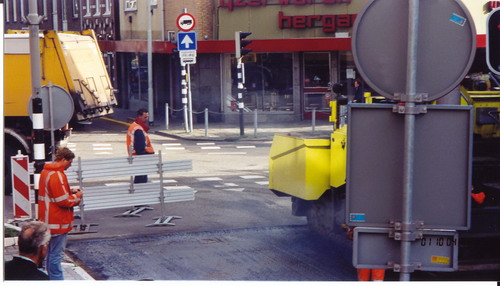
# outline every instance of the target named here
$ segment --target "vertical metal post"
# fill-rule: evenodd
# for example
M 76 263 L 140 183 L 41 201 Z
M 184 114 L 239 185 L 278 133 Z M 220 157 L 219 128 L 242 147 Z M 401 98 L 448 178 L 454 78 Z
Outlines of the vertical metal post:
M 416 95 L 417 54 L 418 42 L 419 8 L 419 0 L 409 0 L 408 42 L 406 88 L 406 94 L 409 99 L 405 104 L 405 110 L 407 111 L 405 115 L 404 148 L 404 167 L 402 205 L 402 227 L 401 254 L 401 266 L 400 281 L 409 281 L 411 270 L 411 242 L 409 238 L 411 234 L 410 227 L 413 219 L 412 215 L 413 195 L 413 182 L 415 130 L 415 115 L 408 111 L 415 108 L 415 104 L 414 99 Z
M 151 1 L 148 1 L 147 8 L 148 6 L 148 12 L 147 43 L 147 50 L 148 72 L 148 103 L 149 123 L 152 127 L 154 124 L 154 113 L 153 90 L 153 75 L 152 44 L 152 15 L 153 9 L 151 5 Z
M 169 105 L 167 102 L 165 105 L 165 122 L 166 126 L 165 126 L 168 131 L 169 127 Z
M 193 120 L 192 101 L 191 85 L 190 68 L 190 64 L 187 64 L 187 73 L 188 91 L 188 97 L 189 115 L 189 131 L 192 132 L 193 130 Z
M 315 131 L 316 119 L 316 108 L 313 108 L 312 113 L 312 133 L 316 132 Z
M 244 136 L 244 104 L 243 99 L 244 85 L 243 87 L 244 82 L 243 65 L 242 60 L 240 56 L 238 59 L 237 57 L 237 64 L 238 84 L 237 93 L 239 113 L 240 132 L 240 136 Z
M 208 137 L 208 108 L 205 108 L 204 120 L 205 124 L 205 137 Z
M 52 161 L 55 161 L 55 140 L 54 129 L 55 131 L 54 125 L 54 121 L 53 102 L 53 95 L 52 90 L 53 86 L 51 82 L 50 81 L 48 85 L 49 105 L 49 111 L 50 125 L 51 145 L 51 157 Z
M 83 189 L 83 181 L 82 170 L 81 157 L 78 157 L 78 172 L 77 170 L 78 177 L 79 187 L 82 191 Z M 79 205 L 80 211 L 80 218 L 83 226 L 84 224 L 85 226 L 84 207 L 84 198 L 82 197 Z
M 29 5 L 29 13 L 27 17 L 29 24 L 29 35 L 30 51 L 31 73 L 32 95 L 33 116 L 32 120 L 33 124 L 33 147 L 35 164 L 34 179 L 35 203 L 38 203 L 38 195 L 40 175 L 44 165 L 45 159 L 44 127 L 44 123 L 42 99 L 40 95 L 41 87 L 40 51 L 39 26 L 43 17 L 38 15 L 38 9 L 37 0 L 30 0 Z
M 165 202 L 164 191 L 163 172 L 163 166 L 161 150 L 159 150 L 158 155 L 159 158 L 158 165 L 159 163 L 158 168 L 160 183 L 160 199 L 161 217 L 164 218 L 165 216 Z
M 256 107 L 254 110 L 254 137 L 257 137 L 258 120 L 258 112 Z
M 184 120 L 185 130 L 187 134 L 189 131 L 188 115 L 187 108 L 187 91 L 186 72 L 186 64 L 182 62 L 181 63 L 181 86 L 182 100 L 183 108 Z

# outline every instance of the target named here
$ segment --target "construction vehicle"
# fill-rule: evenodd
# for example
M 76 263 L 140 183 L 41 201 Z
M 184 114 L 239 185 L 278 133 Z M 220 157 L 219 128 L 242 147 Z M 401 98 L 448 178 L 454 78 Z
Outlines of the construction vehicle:
M 45 31 L 40 34 L 40 53 L 42 86 L 51 85 L 60 87 L 69 94 L 74 104 L 74 111 L 71 124 L 76 124 L 113 113 L 113 107 L 117 103 L 108 73 L 94 33 L 91 29 L 80 32 L 67 32 Z M 29 33 L 25 31 L 9 31 L 4 36 L 4 85 L 5 159 L 5 192 L 10 193 L 11 188 L 10 157 L 17 154 L 19 149 L 24 154 L 32 155 L 32 134 L 33 130 L 29 112 L 29 106 L 32 95 L 29 41 Z M 71 132 L 71 125 L 54 131 L 55 145 L 58 146 L 60 142 L 69 136 Z M 50 129 L 45 126 L 46 158 L 49 159 L 48 153 L 51 140 Z M 54 113 L 58 108 L 58 103 L 54 101 Z
M 270 163 L 269 189 L 279 196 L 290 196 L 292 203 L 292 214 L 298 216 L 306 216 L 308 224 L 313 231 L 326 236 L 343 245 L 353 246 L 347 235 L 353 229 L 348 224 L 346 206 L 347 134 L 347 125 L 339 126 L 337 102 L 331 102 L 332 111 L 333 133 L 325 134 L 324 138 L 298 138 L 276 134 L 270 151 Z M 500 86 L 490 91 L 471 91 L 461 88 L 461 104 L 474 106 L 473 169 L 472 173 L 473 193 L 481 193 L 485 196 L 478 202 L 472 199 L 471 220 L 471 229 L 459 232 L 458 271 L 487 270 L 500 270 L 500 253 L 498 246 L 500 239 L 500 122 L 499 118 L 500 104 Z M 378 102 L 379 97 L 367 97 L 366 103 Z

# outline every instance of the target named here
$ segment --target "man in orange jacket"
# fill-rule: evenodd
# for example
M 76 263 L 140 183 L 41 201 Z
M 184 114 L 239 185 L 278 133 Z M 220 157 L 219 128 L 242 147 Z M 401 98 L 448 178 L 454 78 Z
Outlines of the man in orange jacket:
M 63 276 L 61 262 L 63 258 L 67 240 L 68 233 L 72 230 L 72 223 L 74 219 L 73 212 L 73 207 L 79 205 L 84 192 L 79 189 L 71 189 L 64 171 L 70 167 L 75 156 L 73 152 L 67 148 L 62 148 L 57 150 L 54 163 L 45 164 L 40 176 L 39 187 L 38 216 L 39 220 L 48 224 L 51 235 L 46 262 L 48 272 L 50 280 L 64 280 Z
M 150 128 L 147 124 L 149 117 L 149 112 L 145 109 L 139 109 L 137 112 L 137 116 L 134 122 L 129 126 L 126 139 L 127 149 L 128 153 L 133 155 L 137 155 L 154 154 L 154 150 L 152 146 L 147 132 Z M 134 183 L 147 183 L 147 175 L 143 175 L 141 176 L 136 176 L 134 179 Z

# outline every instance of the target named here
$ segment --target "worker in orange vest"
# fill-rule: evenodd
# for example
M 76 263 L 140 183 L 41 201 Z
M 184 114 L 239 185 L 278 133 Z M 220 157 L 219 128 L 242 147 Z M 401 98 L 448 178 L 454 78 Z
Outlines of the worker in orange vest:
M 40 221 L 47 223 L 51 234 L 46 260 L 47 270 L 50 280 L 64 280 L 61 262 L 64 256 L 64 250 L 66 245 L 68 234 L 73 228 L 72 224 L 74 219 L 73 207 L 79 205 L 84 192 L 79 189 L 71 189 L 64 171 L 70 167 L 75 156 L 72 151 L 65 147 L 57 150 L 54 163 L 46 163 L 41 173 L 39 183 L 38 217 Z
M 129 155 L 137 155 L 154 154 L 154 150 L 147 132 L 148 132 L 150 128 L 147 124 L 149 117 L 149 112 L 145 109 L 139 109 L 137 112 L 137 116 L 134 122 L 129 126 L 126 139 L 127 149 Z M 142 175 L 140 176 L 135 176 L 134 183 L 147 183 L 147 175 Z

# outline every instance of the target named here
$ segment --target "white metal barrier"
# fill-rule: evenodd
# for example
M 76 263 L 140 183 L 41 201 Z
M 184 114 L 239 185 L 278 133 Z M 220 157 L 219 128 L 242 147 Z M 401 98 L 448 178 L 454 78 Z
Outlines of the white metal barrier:
M 173 160 L 163 162 L 161 151 L 157 154 L 89 159 L 82 160 L 79 156 L 74 162 L 72 166 L 65 171 L 70 184 L 78 183 L 79 187 L 85 191 L 80 207 L 75 207 L 75 211 L 80 213 L 81 224 L 75 225 L 71 234 L 86 233 L 93 232 L 90 227 L 97 225 L 85 223 L 85 211 L 125 207 L 131 208 L 119 216 L 125 217 L 134 216 L 140 216 L 139 213 L 144 210 L 151 210 L 149 204 L 160 204 L 161 214 L 160 218 L 155 218 L 156 222 L 145 226 L 155 226 L 176 225 L 170 220 L 182 217 L 176 216 L 166 216 L 165 211 L 165 203 L 191 201 L 195 199 L 195 191 L 187 186 L 163 186 L 163 174 L 169 172 L 192 171 L 192 160 Z M 159 174 L 159 182 L 153 182 L 133 184 L 133 176 L 148 175 Z M 103 184 L 103 178 L 130 177 L 129 183 Z M 35 171 L 32 161 L 28 167 L 30 175 Z
M 192 160 L 179 160 L 163 162 L 161 152 L 157 154 L 92 159 L 82 160 L 79 156 L 76 163 L 65 172 L 70 182 L 78 182 L 80 188 L 84 190 L 83 202 L 75 210 L 80 211 L 82 224 L 76 226 L 77 230 L 73 233 L 89 233 L 91 224 L 85 223 L 84 210 L 92 210 L 122 207 L 131 207 L 133 208 L 118 216 L 137 216 L 140 211 L 151 209 L 146 205 L 159 203 L 161 208 L 161 217 L 156 218 L 156 222 L 146 226 L 157 226 L 174 225 L 170 220 L 182 217 L 176 216 L 166 216 L 165 211 L 165 203 L 169 203 L 194 200 L 194 190 L 187 186 L 179 187 L 165 187 L 163 183 L 163 172 L 192 171 Z M 110 178 L 130 177 L 129 183 L 110 185 L 102 185 L 85 187 L 84 182 L 94 179 Z M 134 184 L 132 176 L 146 175 L 159 174 L 159 183 L 146 183 Z

